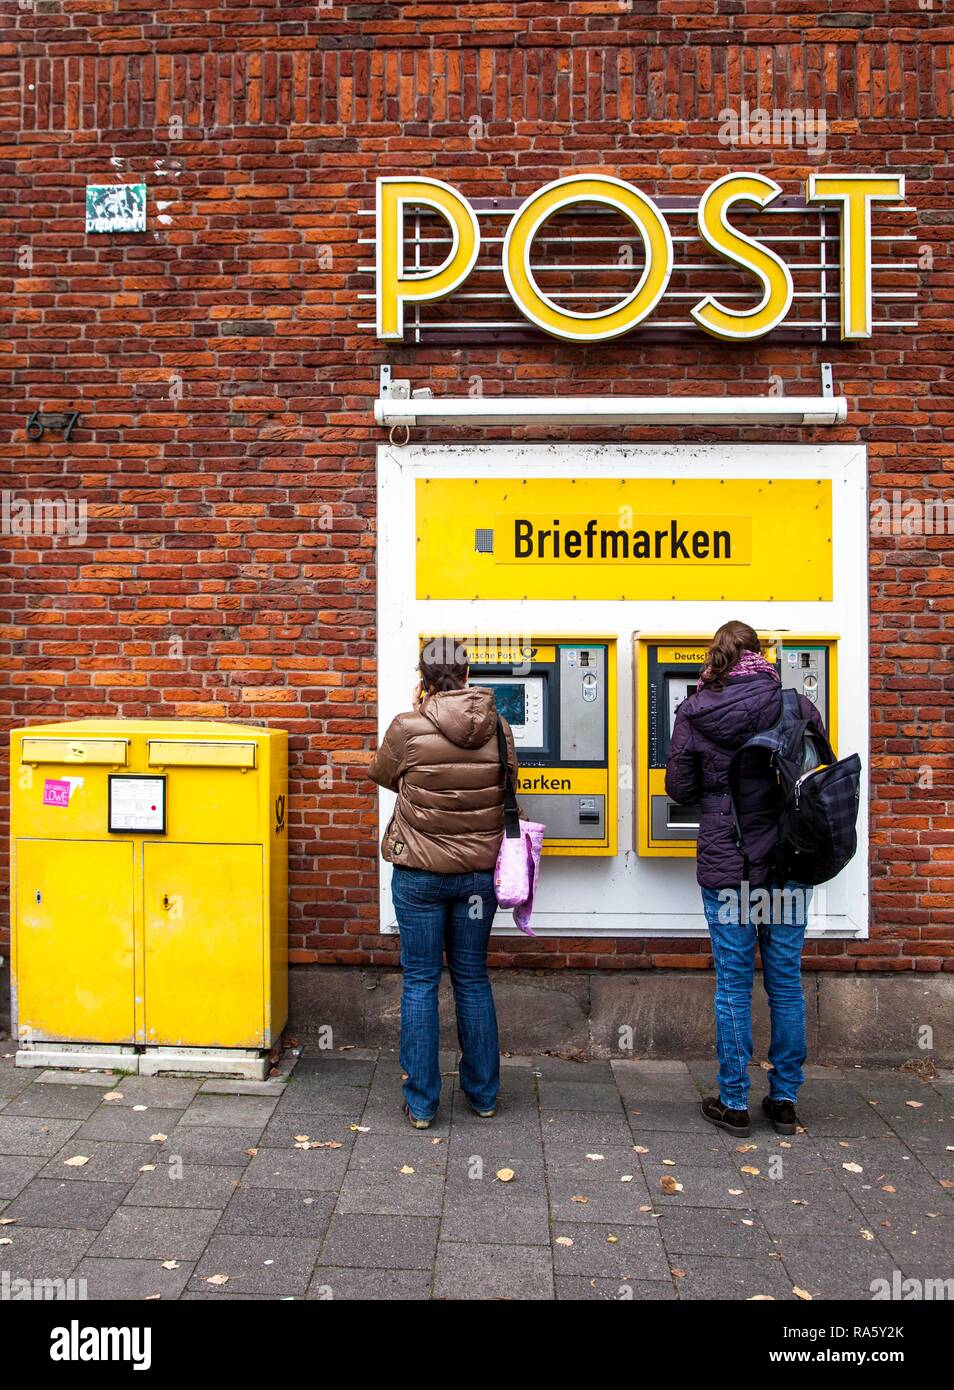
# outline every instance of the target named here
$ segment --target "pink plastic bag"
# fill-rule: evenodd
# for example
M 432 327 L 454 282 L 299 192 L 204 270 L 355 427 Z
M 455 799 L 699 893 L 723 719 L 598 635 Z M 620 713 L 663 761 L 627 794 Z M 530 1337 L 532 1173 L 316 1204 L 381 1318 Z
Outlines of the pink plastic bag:
M 523 933 L 529 936 L 535 936 L 529 925 L 539 878 L 545 825 L 520 819 L 518 836 L 513 838 L 503 837 L 498 855 L 494 876 L 495 892 L 499 906 L 506 909 L 513 909 L 514 922 Z

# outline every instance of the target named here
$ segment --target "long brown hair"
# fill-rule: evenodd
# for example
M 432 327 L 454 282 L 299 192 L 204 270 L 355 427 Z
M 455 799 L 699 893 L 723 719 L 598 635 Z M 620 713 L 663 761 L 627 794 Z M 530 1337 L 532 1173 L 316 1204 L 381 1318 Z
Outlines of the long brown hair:
M 441 692 L 463 689 L 467 684 L 468 666 L 466 646 L 452 637 L 437 637 L 424 643 L 420 652 L 419 669 L 424 692 L 429 695 Z
M 761 642 L 754 629 L 743 621 L 733 620 L 722 625 L 715 633 L 707 654 L 702 674 L 703 683 L 707 688 L 719 690 L 723 688 L 725 679 L 738 663 L 745 651 L 761 653 Z

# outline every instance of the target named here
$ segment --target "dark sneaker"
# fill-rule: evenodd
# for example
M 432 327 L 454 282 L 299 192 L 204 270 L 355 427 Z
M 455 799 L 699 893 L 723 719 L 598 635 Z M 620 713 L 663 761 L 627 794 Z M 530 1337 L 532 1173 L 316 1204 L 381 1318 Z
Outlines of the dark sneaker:
M 432 1122 L 431 1119 L 425 1119 L 414 1116 L 410 1111 L 406 1101 L 403 1106 L 403 1113 L 407 1118 L 412 1127 L 419 1130 L 423 1130 L 429 1128 Z
M 766 1096 L 762 1102 L 762 1109 L 778 1134 L 790 1135 L 796 1133 L 800 1123 L 797 1116 L 793 1102 L 787 1100 L 775 1101 Z
M 702 1112 L 705 1118 L 716 1126 L 741 1137 L 747 1137 L 750 1133 L 750 1122 L 748 1110 L 731 1109 L 723 1105 L 720 1099 L 716 1097 L 710 1097 L 702 1101 Z

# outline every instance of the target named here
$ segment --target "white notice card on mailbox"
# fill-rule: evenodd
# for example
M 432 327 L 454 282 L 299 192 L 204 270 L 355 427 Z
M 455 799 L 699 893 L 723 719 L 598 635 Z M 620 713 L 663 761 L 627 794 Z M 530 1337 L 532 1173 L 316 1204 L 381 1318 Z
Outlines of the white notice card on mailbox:
M 108 832 L 165 833 L 166 826 L 165 776 L 111 775 L 109 779 L 109 809 Z

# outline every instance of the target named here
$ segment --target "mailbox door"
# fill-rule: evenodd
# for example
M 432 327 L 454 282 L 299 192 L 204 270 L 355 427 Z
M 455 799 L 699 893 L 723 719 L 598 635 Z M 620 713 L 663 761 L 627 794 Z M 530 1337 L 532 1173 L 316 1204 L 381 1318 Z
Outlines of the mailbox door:
M 19 1041 L 71 1041 L 134 1044 L 134 845 L 127 841 L 108 842 L 19 839 L 15 844 L 16 926 L 14 943 Z
M 143 845 L 145 1019 L 146 1045 L 260 1048 L 264 1046 L 264 919 L 263 852 L 261 846 L 212 844 L 196 845 L 156 842 Z

